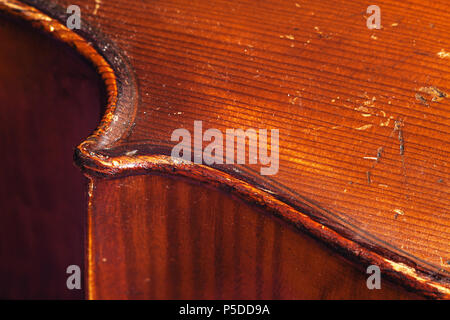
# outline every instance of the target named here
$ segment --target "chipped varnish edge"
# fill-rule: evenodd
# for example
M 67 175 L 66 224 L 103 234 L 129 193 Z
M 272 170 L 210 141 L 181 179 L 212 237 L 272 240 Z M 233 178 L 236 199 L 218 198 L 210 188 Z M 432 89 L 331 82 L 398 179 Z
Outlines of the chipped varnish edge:
M 75 160 L 89 178 L 88 222 L 91 226 L 94 183 L 95 177 L 114 177 L 155 172 L 182 176 L 204 182 L 219 188 L 224 188 L 246 200 L 263 208 L 275 215 L 280 217 L 324 242 L 350 259 L 366 265 L 374 264 L 379 266 L 384 275 L 412 291 L 431 298 L 450 299 L 450 284 L 442 283 L 432 276 L 434 272 L 395 261 L 339 234 L 331 228 L 316 221 L 268 193 L 228 174 L 207 166 L 176 160 L 164 155 L 146 155 L 109 157 L 97 151 L 106 147 L 110 147 L 131 128 L 136 110 L 135 99 L 136 91 L 133 75 L 116 71 L 88 41 L 59 22 L 40 11 L 16 0 L 0 0 L 0 10 L 27 21 L 59 40 L 73 47 L 96 67 L 106 87 L 107 95 L 107 105 L 105 113 L 99 126 L 95 132 L 76 148 Z M 93 264 L 92 233 L 88 225 L 87 246 L 88 250 L 86 259 L 87 267 L 87 290 L 89 299 L 96 299 Z M 129 76 L 130 80 L 121 81 L 123 87 L 118 88 L 117 76 Z

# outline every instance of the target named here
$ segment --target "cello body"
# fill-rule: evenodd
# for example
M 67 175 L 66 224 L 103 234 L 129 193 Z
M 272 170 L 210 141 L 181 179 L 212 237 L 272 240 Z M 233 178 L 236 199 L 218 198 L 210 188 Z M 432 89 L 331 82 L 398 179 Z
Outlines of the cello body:
M 370 30 L 367 4 L 361 1 L 320 1 L 312 3 L 289 1 L 135 1 L 78 1 L 82 21 L 79 28 L 68 28 L 75 11 L 69 11 L 70 0 L 0 0 L 0 11 L 5 22 L 3 60 L 1 105 L 9 111 L 2 121 L 25 119 L 22 126 L 7 126 L 5 148 L 15 150 L 1 165 L 6 178 L 15 188 L 10 202 L 6 183 L 3 188 L 1 272 L 3 298 L 48 297 L 102 299 L 410 299 L 450 297 L 449 148 L 450 39 L 446 36 L 450 12 L 438 4 L 426 6 L 417 0 L 409 7 L 391 1 L 381 2 L 381 27 Z M 66 266 L 80 265 L 84 279 L 83 290 L 66 289 Z M 381 273 L 381 288 L 371 288 L 368 278 L 374 268 Z M 72 165 L 71 153 L 87 180 Z M 43 97 L 32 111 L 33 97 Z M 42 107 L 41 119 L 32 115 Z M 37 49 L 34 59 L 25 54 Z M 43 268 L 53 271 L 40 277 Z

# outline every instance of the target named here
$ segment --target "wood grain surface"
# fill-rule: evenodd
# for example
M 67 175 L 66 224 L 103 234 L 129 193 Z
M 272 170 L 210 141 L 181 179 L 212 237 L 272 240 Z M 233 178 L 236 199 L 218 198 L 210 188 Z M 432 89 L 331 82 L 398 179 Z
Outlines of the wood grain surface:
M 446 2 L 424 1 L 378 1 L 382 14 L 382 29 L 370 31 L 366 26 L 367 3 L 360 1 L 181 1 L 103 1 L 82 0 L 77 3 L 81 8 L 83 27 L 76 33 L 89 40 L 102 56 L 91 59 L 111 87 L 108 112 L 99 130 L 79 148 L 79 162 L 89 175 L 109 176 L 167 170 L 179 166 L 158 156 L 169 155 L 174 143 L 169 140 L 174 129 L 187 127 L 192 133 L 194 120 L 202 120 L 204 128 L 231 129 L 263 128 L 280 130 L 280 168 L 275 176 L 259 176 L 259 166 L 249 165 L 217 166 L 217 178 L 224 172 L 231 178 L 255 187 L 255 193 L 266 201 L 279 201 L 324 227 L 323 240 L 331 242 L 327 229 L 340 235 L 351 255 L 358 256 L 360 252 L 352 243 L 384 258 L 384 262 L 399 279 L 408 278 L 408 285 L 428 286 L 430 296 L 449 296 L 450 249 L 449 196 L 449 82 L 450 40 L 447 35 L 450 14 Z M 42 19 L 32 20 L 61 40 L 69 42 L 88 57 L 90 47 L 59 25 Z M 25 0 L 65 24 L 65 9 L 72 1 L 60 0 L 51 1 Z M 190 171 L 200 176 L 210 169 L 189 164 Z M 102 69 L 104 58 L 113 68 L 116 79 Z M 19 15 L 32 17 L 28 11 L 17 10 Z M 17 1 L 1 0 L 7 5 Z
M 72 162 L 74 149 L 98 124 L 103 98 L 101 81 L 94 70 L 70 48 L 45 35 L 21 21 L 0 14 L 0 146 L 0 165 L 0 299 L 84 299 L 84 290 L 68 290 L 66 286 L 66 270 L 69 265 L 79 265 L 84 271 L 84 240 L 87 205 L 87 181 Z

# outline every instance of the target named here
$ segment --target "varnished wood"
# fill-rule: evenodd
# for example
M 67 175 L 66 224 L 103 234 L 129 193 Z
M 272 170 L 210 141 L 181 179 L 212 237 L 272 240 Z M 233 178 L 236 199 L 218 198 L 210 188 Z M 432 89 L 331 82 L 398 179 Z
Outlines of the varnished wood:
M 70 265 L 79 265 L 84 271 L 84 235 L 87 207 L 86 181 L 72 162 L 74 149 L 98 124 L 102 103 L 102 84 L 94 70 L 70 48 L 50 38 L 21 21 L 0 14 L 0 99 L 0 148 L 2 152 L 0 159 L 0 299 L 84 299 L 84 290 L 68 290 L 66 286 L 66 268 Z
M 256 4 L 252 1 L 173 1 L 129 2 L 114 0 L 95 6 L 91 0 L 80 1 L 83 17 L 83 30 L 75 33 L 64 27 L 65 9 L 70 1 L 27 1 L 57 20 L 48 19 L 41 11 L 22 7 L 19 1 L 1 0 L 0 4 L 6 10 L 29 21 L 71 45 L 94 64 L 105 81 L 108 91 L 108 107 L 103 121 L 98 130 L 77 149 L 77 161 L 88 176 L 97 178 L 163 172 L 186 176 L 215 185 L 223 184 L 232 192 L 316 236 L 344 254 L 348 258 L 377 264 L 403 285 L 432 297 L 449 298 L 450 249 L 448 166 L 449 144 L 448 97 L 433 99 L 431 87 L 445 93 L 450 92 L 448 73 L 450 42 L 446 34 L 449 13 L 445 3 L 428 4 L 415 0 L 408 5 L 391 1 L 381 1 L 383 29 L 368 31 L 364 15 L 367 4 L 362 1 L 327 1 L 300 3 L 292 1 L 263 1 Z M 174 161 L 168 156 L 173 145 L 169 138 L 174 129 L 184 127 L 192 131 L 193 120 L 202 120 L 204 128 L 280 128 L 280 170 L 274 177 L 260 177 L 257 166 L 221 166 L 213 169 L 207 166 Z M 90 246 L 103 241 L 90 233 Z M 96 205 L 91 197 L 91 208 Z
M 381 290 L 369 290 L 366 285 L 365 265 L 356 267 L 343 259 L 339 254 L 281 220 L 251 206 L 225 192 L 209 188 L 203 184 L 195 184 L 190 180 L 162 176 L 146 175 L 109 180 L 97 179 L 93 182 L 92 199 L 93 205 L 89 216 L 92 242 L 89 254 L 91 271 L 89 285 L 90 298 L 96 299 L 416 299 L 420 297 L 390 283 L 387 275 L 383 275 Z

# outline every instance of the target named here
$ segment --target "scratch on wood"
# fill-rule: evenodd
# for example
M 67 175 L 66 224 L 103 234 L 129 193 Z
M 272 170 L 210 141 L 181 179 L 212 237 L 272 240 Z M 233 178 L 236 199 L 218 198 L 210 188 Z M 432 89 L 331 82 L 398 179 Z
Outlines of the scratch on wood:
M 377 151 L 377 156 L 376 161 L 379 162 L 380 158 L 381 160 L 383 149 L 383 147 L 379 147 Z
M 364 125 L 360 127 L 354 129 L 359 130 L 366 130 L 372 127 L 372 124 L 366 124 L 368 125 Z
M 137 155 L 135 154 L 139 151 L 137 150 L 131 150 L 133 151 L 126 152 L 125 155 L 128 156 L 132 156 Z
M 399 145 L 400 155 L 404 155 L 404 140 L 402 131 L 400 128 L 398 137 L 399 141 Z
M 101 0 L 95 0 L 95 7 L 93 13 L 95 15 L 96 15 L 99 9 L 101 4 Z
M 446 58 L 450 58 L 450 52 L 448 52 L 443 49 L 441 49 L 441 51 L 437 53 L 437 56 L 442 59 Z
M 421 95 L 418 93 L 416 93 L 415 96 L 416 100 L 425 105 L 428 107 L 429 107 L 429 105 L 425 98 Z
M 377 150 L 377 154 L 376 157 L 368 156 L 364 156 L 363 159 L 370 160 L 376 160 L 374 161 L 379 162 L 380 159 L 382 155 L 383 149 L 383 147 L 379 147 Z M 373 169 L 373 166 L 372 167 Z
M 292 35 L 280 35 L 280 38 L 283 38 L 281 39 L 285 38 L 291 40 L 295 40 L 295 37 Z
M 363 106 L 358 106 L 360 107 L 354 108 L 354 110 L 358 111 L 367 112 L 365 113 L 369 112 L 369 109 L 367 107 Z
M 430 95 L 432 98 L 433 103 L 434 101 L 438 102 L 447 97 L 448 97 L 448 94 L 433 86 L 428 86 L 430 87 L 422 87 L 418 90 L 421 92 Z
M 404 215 L 404 212 L 400 209 L 394 209 L 393 211 L 395 212 L 394 219 L 397 219 L 399 215 Z
M 399 147 L 400 155 L 404 156 L 404 141 L 402 128 L 403 124 L 403 120 L 396 120 L 394 124 L 394 131 L 392 132 L 398 132 Z

